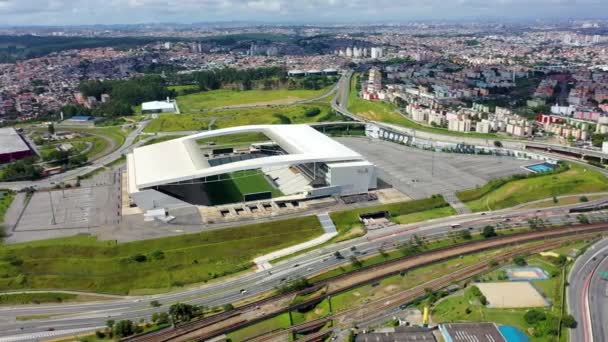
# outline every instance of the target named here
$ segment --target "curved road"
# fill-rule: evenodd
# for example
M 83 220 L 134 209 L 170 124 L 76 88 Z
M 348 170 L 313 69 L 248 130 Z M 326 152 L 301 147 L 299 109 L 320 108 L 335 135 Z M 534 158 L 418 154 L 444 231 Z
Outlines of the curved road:
M 608 239 L 603 239 L 589 248 L 586 252 L 577 259 L 569 275 L 569 285 L 567 293 L 568 310 L 572 314 L 577 322 L 577 327 L 570 330 L 570 341 L 593 342 L 597 342 L 608 341 L 608 328 L 605 326 L 608 321 L 608 293 L 607 291 L 608 281 L 601 276 L 599 272 L 608 271 Z

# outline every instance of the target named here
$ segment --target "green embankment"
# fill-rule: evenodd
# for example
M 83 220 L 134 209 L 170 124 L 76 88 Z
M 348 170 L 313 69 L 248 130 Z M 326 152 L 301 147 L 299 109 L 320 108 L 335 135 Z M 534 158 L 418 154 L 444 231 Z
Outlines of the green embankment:
M 118 244 L 113 241 L 97 241 L 94 237 L 82 236 L 0 246 L 0 291 L 27 289 L 66 289 L 119 294 L 166 291 L 172 287 L 209 280 L 248 269 L 252 266 L 251 260 L 256 256 L 306 241 L 321 235 L 323 231 L 316 216 L 291 219 L 157 239 Z
M 44 293 L 30 293 L 8 294 L 0 294 L 0 305 L 17 305 L 30 304 L 53 303 L 59 303 L 69 301 L 76 299 L 79 295 L 68 293 L 59 293 L 48 292 Z
M 426 211 L 434 209 L 448 207 L 449 205 L 442 196 L 436 195 L 429 198 L 425 199 L 389 204 L 344 211 L 333 212 L 330 215 L 338 231 L 342 235 L 348 233 L 351 229 L 361 226 L 360 217 L 361 214 L 378 212 L 383 211 L 388 211 L 391 217 L 401 217 L 409 214 Z
M 567 163 L 552 172 L 515 176 L 491 181 L 479 188 L 462 191 L 457 194 L 458 198 L 465 203 L 474 211 L 496 210 L 510 207 L 532 201 L 564 195 L 602 192 L 608 190 L 608 179 L 601 173 L 591 168 L 572 163 Z
M 348 107 L 349 111 L 365 119 L 398 125 L 426 132 L 452 136 L 460 136 L 473 137 L 485 139 L 494 139 L 500 137 L 496 134 L 488 134 L 472 132 L 465 133 L 453 131 L 443 128 L 426 126 L 416 122 L 398 113 L 395 105 L 385 101 L 367 101 L 358 96 L 357 85 L 360 81 L 360 74 L 354 74 L 351 80 L 350 91 L 348 97 Z

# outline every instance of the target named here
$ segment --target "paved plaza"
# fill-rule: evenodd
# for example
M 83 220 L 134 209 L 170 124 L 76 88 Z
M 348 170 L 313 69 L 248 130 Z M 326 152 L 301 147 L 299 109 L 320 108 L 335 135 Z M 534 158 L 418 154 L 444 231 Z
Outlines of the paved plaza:
M 510 157 L 501 157 L 481 155 L 469 155 L 426 151 L 391 142 L 364 138 L 338 138 L 337 140 L 352 149 L 360 153 L 368 160 L 378 166 L 378 176 L 383 180 L 413 199 L 425 198 L 435 194 L 449 195 L 455 192 L 480 186 L 493 179 L 528 172 L 521 167 L 536 162 L 529 160 L 521 160 Z

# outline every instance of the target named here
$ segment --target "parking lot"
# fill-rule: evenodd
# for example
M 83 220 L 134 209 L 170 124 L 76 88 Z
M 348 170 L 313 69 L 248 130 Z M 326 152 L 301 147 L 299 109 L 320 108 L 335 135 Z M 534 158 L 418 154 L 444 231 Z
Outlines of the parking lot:
M 77 188 L 34 193 L 22 216 L 15 230 L 20 231 L 36 231 L 58 229 L 68 229 L 89 228 L 117 222 L 118 210 L 116 200 L 112 201 L 112 196 L 109 185 L 97 187 Z
M 417 199 L 428 197 L 434 194 L 448 194 L 482 185 L 490 180 L 515 174 L 528 172 L 521 167 L 535 162 L 530 160 L 521 160 L 509 157 L 500 157 L 481 155 L 471 155 L 426 151 L 386 141 L 372 140 L 365 138 L 338 138 L 337 140 L 352 149 L 358 152 L 378 167 L 378 177 L 412 198 Z

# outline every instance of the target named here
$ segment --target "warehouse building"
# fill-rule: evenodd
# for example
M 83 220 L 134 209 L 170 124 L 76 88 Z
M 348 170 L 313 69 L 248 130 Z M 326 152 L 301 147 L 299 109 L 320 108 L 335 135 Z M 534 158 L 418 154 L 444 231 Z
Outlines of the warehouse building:
M 21 136 L 14 128 L 9 127 L 7 128 L 0 128 L 0 163 L 5 163 L 22 159 L 33 155 L 33 152 L 29 146 Z
M 127 156 L 128 188 L 130 198 L 140 207 L 144 209 L 168 207 L 186 202 L 205 205 L 213 205 L 204 201 L 205 195 L 201 193 L 201 184 L 209 184 L 241 172 L 256 170 L 280 193 L 291 198 L 311 198 L 331 196 L 343 196 L 366 193 L 378 186 L 375 166 L 366 160 L 359 154 L 307 125 L 255 125 L 228 128 L 204 132 L 193 135 L 135 149 L 132 153 Z M 225 136 L 246 133 L 256 133 L 266 137 L 267 141 L 250 145 L 248 149 L 239 151 L 232 148 L 220 148 L 204 153 L 197 141 Z M 245 194 L 243 201 L 259 199 L 269 199 L 263 194 Z
M 142 103 L 142 113 L 146 114 L 153 113 L 173 113 L 177 111 L 175 102 L 168 99 L 165 101 L 156 101 L 146 102 Z

